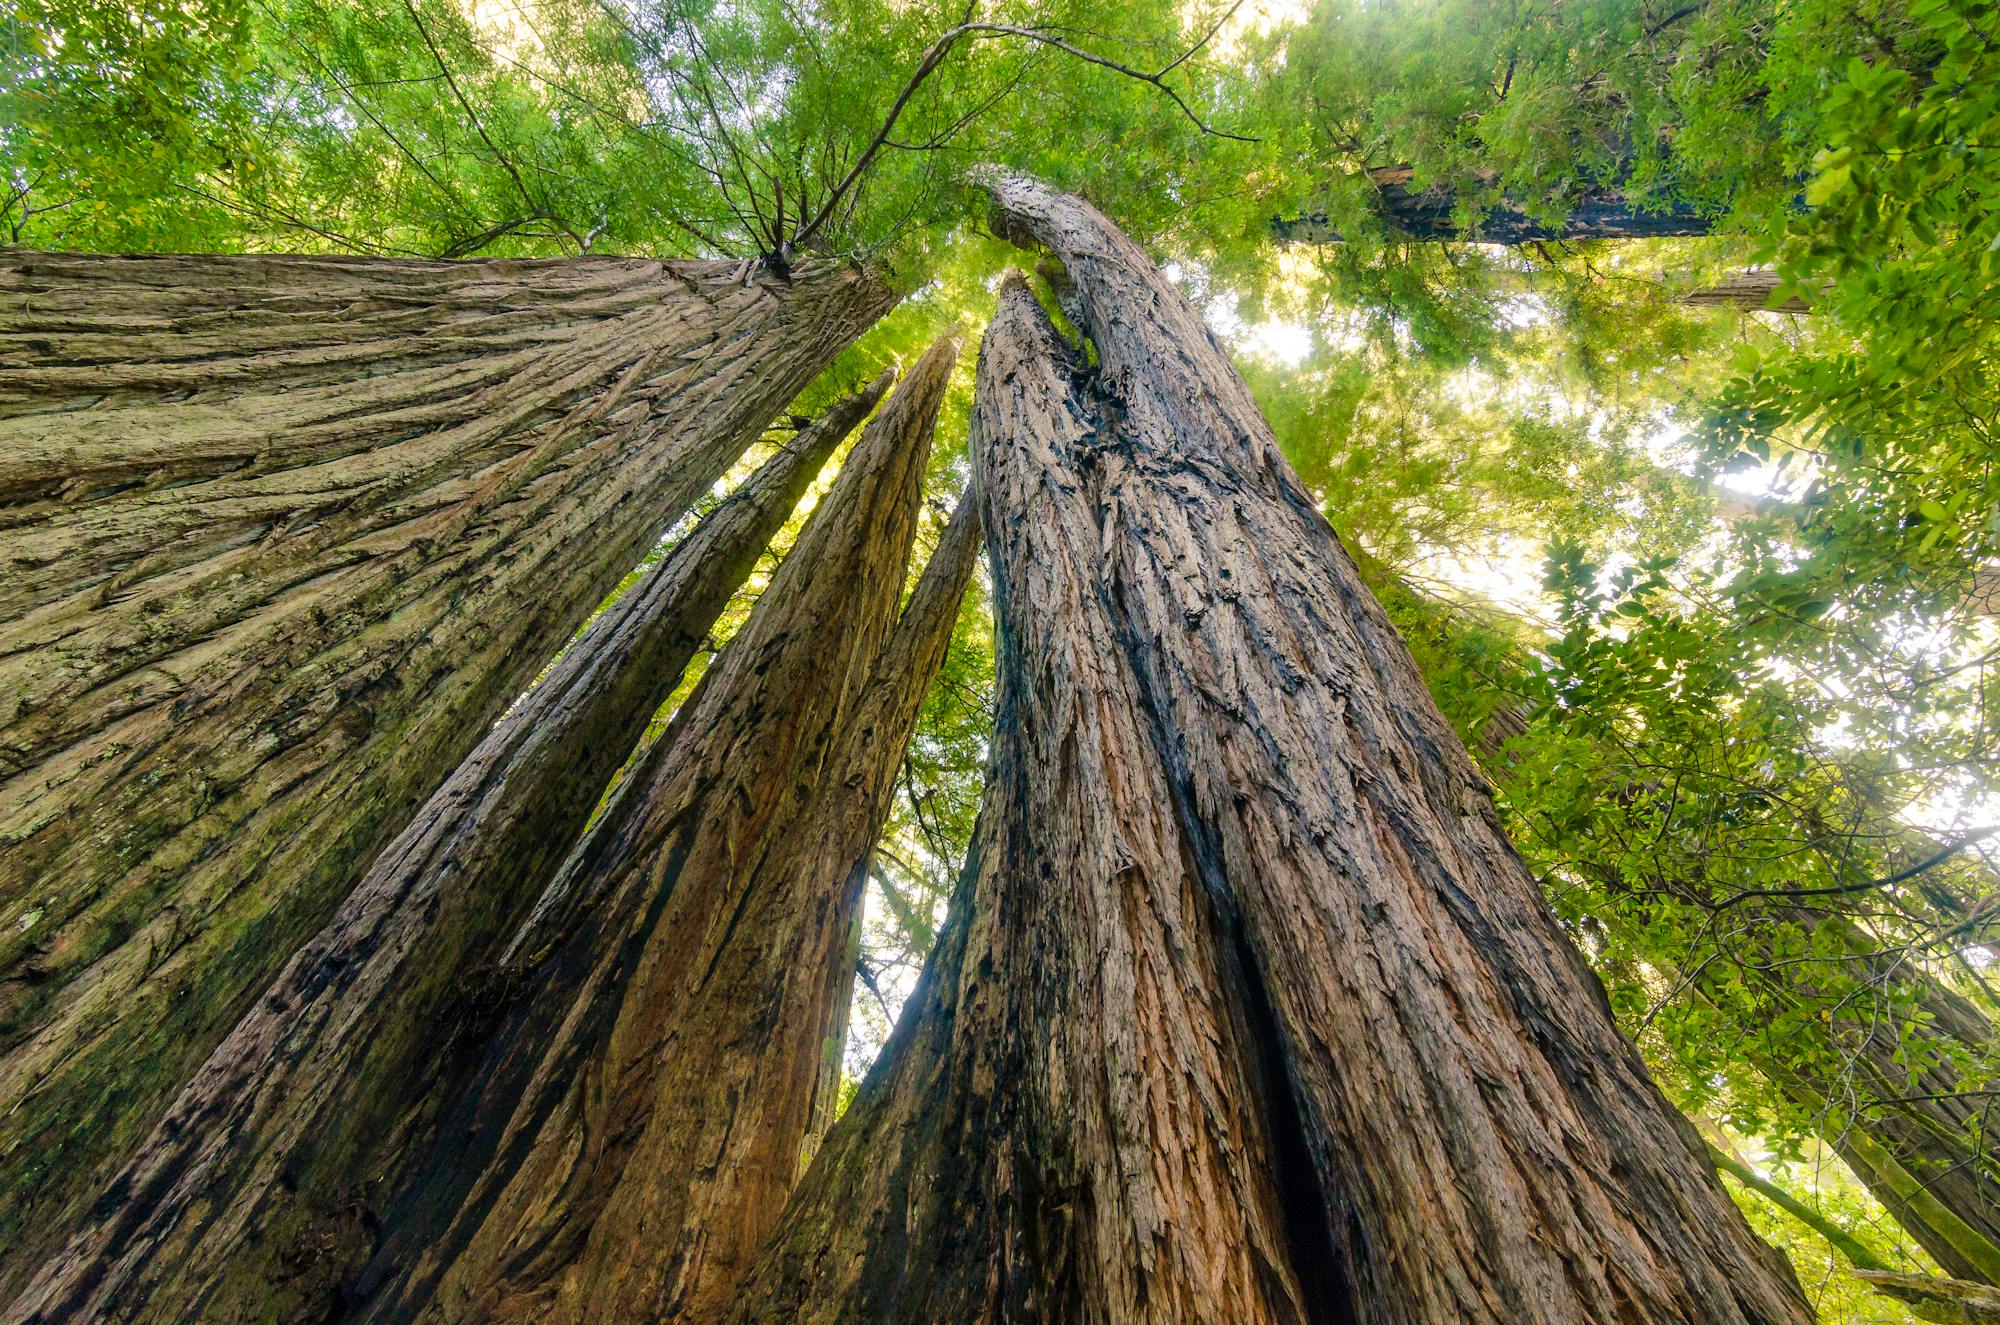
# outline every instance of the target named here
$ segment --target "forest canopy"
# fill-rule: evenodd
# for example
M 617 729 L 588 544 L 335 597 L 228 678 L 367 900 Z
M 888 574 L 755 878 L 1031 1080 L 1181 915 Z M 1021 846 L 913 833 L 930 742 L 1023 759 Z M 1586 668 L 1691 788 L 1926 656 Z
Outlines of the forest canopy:
M 497 624 L 454 587 L 382 615 L 425 624 L 439 653 L 425 703 L 460 704 L 463 750 L 356 791 L 381 803 L 365 832 L 309 821 L 353 848 L 353 879 L 327 868 L 202 951 L 262 954 L 208 1001 L 156 1090 L 137 1050 L 66 1097 L 50 1087 L 52 1031 L 120 1015 L 64 1011 L 64 990 L 179 904 L 164 883 L 72 898 L 29 786 L 48 688 L 23 670 L 0 703 L 0 851 L 16 855 L 0 898 L 0 1045 L 10 1056 L 0 1229 L 10 1299 L 92 1198 L 281 965 L 519 693 L 666 580 L 701 519 L 742 512 L 802 436 L 837 456 L 825 475 L 795 475 L 721 588 L 671 669 L 566 812 L 606 818 L 558 911 L 601 895 L 642 913 L 648 852 L 735 860 L 736 841 L 674 838 L 738 755 L 679 735 L 697 713 L 724 725 L 777 700 L 728 690 L 753 644 L 835 751 L 851 702 L 784 631 L 825 630 L 822 666 L 874 678 L 935 572 L 964 593 L 941 653 L 902 640 L 927 686 L 878 718 L 907 739 L 852 773 L 880 805 L 810 802 L 822 819 L 880 826 L 783 848 L 785 860 L 866 880 L 839 934 L 840 1015 L 817 1031 L 827 1119 L 856 1096 L 975 881 L 988 764 L 1032 750 L 1003 695 L 1007 592 L 996 571 L 946 573 L 974 538 L 952 516 L 1013 471 L 974 452 L 1002 426 L 975 348 L 1023 270 L 1079 384 L 1122 372 L 1095 288 L 1046 220 L 996 202 L 995 166 L 1088 200 L 1198 311 L 1491 791 L 1499 823 L 1668 1101 L 1690 1121 L 1750 1227 L 1784 1252 L 1820 1321 L 2000 1320 L 2000 1044 L 2000 768 L 1993 745 L 2000 651 L 2000 12 L 1980 0 L 1255 0 L 1104 4 L 1075 0 L 21 0 L 0 36 L 0 218 L 7 254 L 310 255 L 327 263 L 539 260 L 534 314 L 434 275 L 423 296 L 518 357 L 589 326 L 561 372 L 629 382 L 653 370 L 639 298 L 589 262 L 700 262 L 689 288 L 789 282 L 783 313 L 730 303 L 745 362 L 776 362 L 751 449 L 665 440 L 549 388 L 518 410 L 523 451 L 548 419 L 649 467 L 629 492 L 674 518 L 579 494 L 562 544 L 535 518 L 484 513 L 453 526 L 475 584 L 529 546 L 551 577 L 591 548 L 609 579 Z M 65 502 L 166 474 L 42 483 L 23 432 L 0 457 L 0 540 L 22 581 L 0 598 L 2 668 L 40 648 L 37 523 Z M 89 365 L 112 321 L 30 334 L 14 285 L 0 411 L 23 414 L 55 373 Z M 818 605 L 778 622 L 796 547 L 853 579 L 847 626 Z M 547 1074 L 584 1051 L 492 1012 Z M 174 386 L 171 343 L 101 396 Z M 457 333 L 398 329 L 416 363 L 459 352 Z M 618 1001 L 580 974 L 535 987 L 584 1008 Z M 799 752 L 769 759 L 771 780 L 819 767 L 803 717 Z M 302 644 L 285 669 L 363 663 Z M 191 266 L 181 290 L 223 287 L 229 267 Z M 917 449 L 910 474 L 877 457 L 895 435 Z M 378 283 L 349 306 L 391 307 L 401 295 Z M 275 1320 L 317 1291 L 301 1271 Z M 410 501 L 458 500 L 449 477 Z M 431 409 L 415 385 L 384 408 Z M 389 393 L 396 370 L 353 371 Z

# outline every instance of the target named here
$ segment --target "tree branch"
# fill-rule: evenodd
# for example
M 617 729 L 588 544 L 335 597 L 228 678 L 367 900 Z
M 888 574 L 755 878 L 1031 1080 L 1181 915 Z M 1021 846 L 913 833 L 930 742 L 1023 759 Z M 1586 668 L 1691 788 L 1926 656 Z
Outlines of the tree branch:
M 1164 78 L 1206 44 L 1241 4 L 1239 0 L 1194 45 L 1159 70 L 1150 73 L 1080 48 L 1043 30 L 1007 24 L 966 21 L 946 31 L 925 50 L 875 135 L 815 214 L 795 233 L 793 246 L 804 246 L 812 241 L 843 198 L 862 177 L 889 140 L 891 132 L 917 91 L 962 39 L 1016 37 L 1057 49 L 1085 62 L 1149 84 L 1166 94 L 1195 127 L 1205 134 L 1241 142 L 1255 142 L 1259 139 L 1209 127 Z
M 1965 849 L 2000 833 L 2000 825 L 1975 830 L 1917 864 L 1880 879 L 1809 889 L 1747 889 L 1732 895 L 1715 904 L 1713 909 L 1718 912 L 1745 901 L 1760 898 L 1780 898 L 1791 899 L 1807 897 L 1844 895 L 1892 886 L 1918 876 L 1943 863 Z

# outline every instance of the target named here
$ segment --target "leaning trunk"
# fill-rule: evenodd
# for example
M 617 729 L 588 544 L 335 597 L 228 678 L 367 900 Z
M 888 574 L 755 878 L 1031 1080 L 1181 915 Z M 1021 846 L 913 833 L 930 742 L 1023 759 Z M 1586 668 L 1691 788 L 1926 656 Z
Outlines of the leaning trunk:
M 179 1317 L 189 1303 L 254 1295 L 259 1307 L 296 1306 L 330 1290 L 341 1266 L 365 1255 L 368 1199 L 397 1174 L 399 1138 L 436 1107 L 432 1091 L 448 1074 L 454 1043 L 474 1030 L 498 952 L 578 835 L 599 797 L 721 612 L 826 459 L 888 389 L 889 372 L 800 432 L 593 622 L 424 805 L 323 930 L 293 960 L 213 1054 L 91 1212 L 87 1223 L 8 1314 L 10 1319 Z
M 981 385 L 1012 400 L 1018 424 L 992 433 L 981 479 L 994 532 L 1004 700 L 985 812 L 954 924 L 887 1059 L 831 1134 L 732 1320 L 1071 1319 L 1424 1322 L 1796 1322 L 1811 1318 L 1789 1268 L 1751 1233 L 1707 1165 L 1699 1138 L 1659 1093 L 1502 833 L 1484 784 L 1431 702 L 1406 651 L 1278 450 L 1246 389 L 1185 299 L 1095 210 L 1029 180 L 990 176 L 1009 230 L 1030 232 L 1066 264 L 1100 365 L 1094 375 L 1035 346 Z M 1015 322 L 1038 317 L 1017 286 L 1008 297 Z
M 20 1248 L 26 1228 L 62 1229 L 273 975 L 604 594 L 798 391 L 893 301 L 874 279 L 831 265 L 744 280 L 742 265 L 611 260 L 450 264 L 335 258 L 108 258 L 13 255 L 0 270 L 9 305 L 0 386 L 0 682 L 0 1018 L 0 1148 L 8 1191 L 0 1244 Z
M 1523 203 L 1504 193 L 1481 215 L 1466 223 L 1458 193 L 1447 185 L 1418 190 L 1409 186 L 1414 173 L 1407 166 L 1370 169 L 1366 175 L 1375 192 L 1374 208 L 1384 227 L 1396 235 L 1419 241 L 1466 241 L 1513 246 L 1540 241 L 1667 238 L 1708 235 L 1714 228 L 1714 219 L 1681 202 L 1648 208 L 1619 185 L 1605 186 L 1578 181 L 1575 188 L 1560 200 L 1561 221 L 1542 221 Z M 1269 232 L 1278 241 L 1302 243 L 1339 243 L 1342 238 L 1323 211 L 1272 220 Z
M 2000 1168 L 1991 1152 L 1987 1094 L 1960 1072 L 1963 1061 L 1981 1064 L 1992 1054 L 1992 1027 L 1982 1013 L 1896 952 L 1886 952 L 1845 918 L 1787 906 L 1772 916 L 1772 922 L 1806 934 L 1839 935 L 1848 950 L 1838 967 L 1843 990 L 1815 988 L 1812 964 L 1771 958 L 1768 942 L 1749 930 L 1750 956 L 1730 971 L 1700 972 L 1696 989 L 1723 982 L 1722 1000 L 1748 992 L 1775 1022 L 1802 1028 L 1775 1045 L 1760 1036 L 1745 1045 L 1748 1059 L 1817 1126 L 1819 1133 L 1904 1229 L 1955 1279 L 2000 1285 Z M 1915 1024 L 1938 1045 L 1929 1053 L 1903 1041 L 1902 1027 Z M 1801 1009 L 1819 1009 L 1817 1029 Z
M 869 683 L 903 584 L 932 424 L 957 348 L 945 341 L 928 353 L 870 426 L 738 637 L 733 640 L 512 946 L 521 973 L 517 1003 L 436 1134 L 434 1152 L 384 1214 L 389 1236 L 365 1283 L 368 1319 L 657 1321 L 724 1294 L 796 1178 L 820 1042 L 858 877 L 935 656 L 900 655 L 881 692 Z M 936 618 L 953 616 L 970 557 L 963 553 L 919 591 L 927 641 Z

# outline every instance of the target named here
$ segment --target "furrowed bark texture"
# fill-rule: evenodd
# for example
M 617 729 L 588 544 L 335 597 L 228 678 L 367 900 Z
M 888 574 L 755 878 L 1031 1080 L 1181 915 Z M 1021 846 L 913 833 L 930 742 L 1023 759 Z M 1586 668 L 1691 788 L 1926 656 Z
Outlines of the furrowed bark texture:
M 1700 1139 L 1659 1093 L 1500 827 L 1485 783 L 1429 698 L 1407 650 L 1277 448 L 1267 422 L 1200 318 L 1136 247 L 1089 206 L 1022 177 L 997 175 L 989 185 L 1004 216 L 1048 246 L 1071 273 L 1102 367 L 1094 388 L 1105 430 L 1094 475 L 1107 552 L 1105 570 L 1203 881 L 1236 923 L 1256 984 L 1265 991 L 1323 1214 L 1358 1321 L 1806 1321 L 1808 1309 L 1782 1258 L 1754 1237 L 1708 1167 Z
M 1408 186 L 1413 174 L 1407 166 L 1369 170 L 1377 195 L 1376 209 L 1386 227 L 1416 241 L 1468 241 L 1505 245 L 1558 240 L 1627 239 L 1697 236 L 1712 233 L 1713 219 L 1679 203 L 1663 211 L 1640 210 L 1620 188 L 1581 184 L 1567 202 L 1566 219 L 1556 226 L 1539 221 L 1512 199 L 1503 199 L 1469 229 L 1458 220 L 1458 196 L 1445 186 L 1417 191 Z M 1284 242 L 1337 243 L 1342 240 L 1324 211 L 1271 221 L 1271 236 Z
M 774 968 L 770 959 L 779 946 L 731 944 L 727 971 L 737 1004 L 760 996 L 760 988 L 800 987 L 783 1006 L 798 1006 L 801 1015 L 784 1018 L 789 1035 L 778 1058 L 767 1053 L 749 1077 L 767 1091 L 792 1093 L 800 1087 L 805 1054 L 817 1046 L 818 1063 L 804 1101 L 806 1120 L 794 1170 L 801 1170 L 834 1118 L 861 936 L 861 904 L 876 840 L 893 795 L 894 780 L 918 723 L 928 690 L 943 664 L 981 547 L 981 520 L 975 495 L 963 493 L 889 639 L 874 663 L 868 683 L 840 741 L 839 757 L 806 819 L 806 833 L 788 835 L 756 884 L 765 935 L 789 931 L 792 954 Z M 774 1224 L 779 1210 L 771 1206 L 757 1219 L 760 1233 Z M 845 880 L 828 908 L 825 898 L 828 880 Z M 755 1243 L 743 1247 L 731 1267 L 732 1280 Z M 778 1144 L 790 1139 L 793 1100 L 787 1100 L 787 1122 Z
M 0 1245 L 20 1248 L 24 1227 L 62 1228 L 297 946 L 325 921 L 371 860 L 645 548 L 823 366 L 894 301 L 881 284 L 848 267 L 805 268 L 789 284 L 733 264 L 618 261 L 444 263 L 289 257 L 118 258 L 17 253 L 0 264 L 0 841 L 0 1153 Z
M 441 1128 L 433 1157 L 388 1212 L 389 1237 L 371 1275 L 365 1319 L 656 1321 L 725 1292 L 795 1182 L 838 945 L 845 937 L 852 874 L 868 850 L 903 743 L 890 739 L 850 766 L 851 723 L 868 709 L 869 674 L 895 619 L 935 415 L 957 351 L 950 339 L 928 351 L 869 427 L 745 626 L 720 657 L 514 944 L 525 974 L 518 1004 Z M 899 677 L 913 708 L 930 677 Z M 892 738 L 879 717 L 866 735 Z
M 1166 1108 L 1107 1115 L 1077 1095 L 1070 1154 L 1100 1155 L 1097 1128 L 1137 1147 L 1120 1173 L 1152 1176 L 1150 1224 L 1121 1220 L 1101 1185 L 1049 1186 L 1038 1179 L 1062 1148 L 983 1138 L 984 1165 L 1016 1171 L 940 1215 L 932 1193 L 962 1186 L 947 1165 L 897 1161 L 928 1134 L 972 1131 L 1009 1110 L 1033 1111 L 1033 1077 L 960 1072 L 930 1042 L 950 1039 L 994 998 L 977 984 L 992 932 L 1018 922 L 1019 908 L 979 906 L 996 828 L 983 831 L 969 914 L 937 957 L 928 1000 L 886 1069 L 834 1130 L 745 1295 L 739 1319 L 1180 1319 L 1283 1318 L 1290 1284 L 1306 1318 L 1401 1325 L 1490 1320 L 1541 1324 L 1808 1321 L 1811 1313 L 1782 1259 L 1752 1235 L 1707 1164 L 1698 1135 L 1663 1099 L 1500 829 L 1485 785 L 1432 703 L 1403 644 L 1284 460 L 1247 390 L 1189 303 L 1093 208 L 1022 177 L 988 174 L 1007 231 L 1034 235 L 1066 265 L 1100 362 L 1043 480 L 1075 491 L 1094 561 L 1058 585 L 996 593 L 1009 669 L 1051 685 L 1073 661 L 1034 646 L 1032 615 L 1075 614 L 1086 599 L 1109 620 L 1133 695 L 1092 707 L 1094 719 L 1142 726 L 1165 785 L 1144 790 L 1185 859 L 1189 890 L 1215 915 L 1216 942 L 1155 949 L 1152 961 L 1216 950 L 1203 1018 L 1243 1027 L 1238 1084 L 1215 1097 L 1245 1117 L 1239 1131 L 1172 1123 Z M 1272 1263 L 1271 1273 L 1203 1279 L 1267 1292 L 1263 1303 L 1175 1307 L 1179 1277 L 1161 1259 L 1207 1243 L 1188 1226 L 1220 1222 L 1219 1210 L 1250 1224 L 1229 1246 Z M 1234 1172 L 1275 1174 L 1277 1205 L 1171 1171 L 1190 1147 L 1224 1135 L 1243 1150 Z M 1096 935 L 1059 929 L 1002 978 L 1063 982 L 1061 962 L 1106 966 Z M 1020 1016 L 994 1026 L 995 1039 L 1054 1044 L 1105 1024 Z M 1105 1219 L 1136 1233 L 1141 1255 L 1076 1255 L 1081 1235 L 1051 1233 Z M 911 1247 L 955 1237 L 948 1264 L 989 1261 L 933 1295 Z M 1109 803 L 1144 767 L 1126 758 L 1083 786 L 1113 823 Z M 1110 829 L 1091 830 L 1060 853 L 1126 859 Z M 1125 914 L 1160 906 L 1173 890 L 1142 874 Z M 1150 1066 L 1181 1022 L 1139 1020 Z M 995 484 L 989 529 L 1042 523 L 1035 512 L 1004 508 Z M 973 1279 L 1014 1288 L 980 1312 L 963 1309 Z M 1104 1283 L 1121 1266 L 1141 1285 L 1139 1306 Z M 1048 813 L 1017 818 L 1022 835 L 1064 832 Z M 1103 1079 L 1126 1080 L 1117 1055 L 1097 1054 Z M 1063 785 L 1060 761 L 1030 774 Z M 990 1217 L 966 1233 L 967 1206 Z
M 480 990 L 503 946 L 579 834 L 599 797 L 721 612 L 830 454 L 888 390 L 888 372 L 805 428 L 599 616 L 422 807 L 320 934 L 303 948 L 213 1054 L 91 1212 L 86 1226 L 40 1274 L 6 1319 L 188 1319 L 191 1303 L 213 1316 L 229 1305 L 244 1319 L 324 1295 L 373 1248 L 366 1239 L 367 1199 L 399 1170 L 399 1141 L 432 1108 L 462 1022 L 478 1023 Z
M 881 1061 L 824 1144 L 730 1321 L 1306 1321 L 1308 1296 L 1293 1269 L 1270 1133 L 1256 1107 L 1265 1071 L 1237 998 L 1233 958 L 1187 852 L 1110 605 L 1097 578 L 1102 534 L 1074 464 L 1093 429 L 1067 353 L 1023 285 L 1010 282 L 982 345 L 971 441 L 992 556 L 1000 693 L 985 800 L 952 915 Z

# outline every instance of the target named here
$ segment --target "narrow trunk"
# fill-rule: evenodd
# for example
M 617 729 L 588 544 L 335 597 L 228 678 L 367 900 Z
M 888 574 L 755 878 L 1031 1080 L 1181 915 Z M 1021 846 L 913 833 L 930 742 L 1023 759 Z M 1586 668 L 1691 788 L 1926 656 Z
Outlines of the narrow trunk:
M 985 817 L 952 935 L 935 956 L 922 1004 L 818 1158 L 733 1319 L 1045 1319 L 1597 1322 L 1807 1322 L 1810 1312 L 1783 1259 L 1752 1235 L 1707 1163 L 1698 1135 L 1663 1099 L 1500 829 L 1485 784 L 1429 699 L 1407 652 L 1284 460 L 1249 394 L 1194 310 L 1130 242 L 1083 202 L 997 171 L 987 177 L 1009 232 L 1033 234 L 1068 268 L 1100 366 L 1073 394 L 1046 390 L 1042 422 L 992 446 L 1051 443 L 1018 488 L 982 471 L 995 537 L 1061 539 L 1071 557 L 996 555 L 997 607 L 1008 676 Z M 1116 940 L 1170 919 L 1187 931 L 1132 946 L 1129 962 Z M 1056 909 L 1071 895 L 1105 899 L 1073 918 Z M 1050 753 L 1024 762 L 1000 757 L 1014 740 Z M 1025 391 L 1022 369 L 987 389 Z M 1134 1011 L 1096 1017 L 1100 997 Z
M 851 1016 L 855 982 L 862 969 L 864 905 L 856 904 L 845 944 L 844 983 L 838 982 L 828 1030 L 822 1041 L 806 1136 L 801 1152 L 800 1171 L 804 1170 L 836 1116 L 844 1070 L 845 1046 L 851 1030 Z M 861 884 L 864 895 L 868 876 L 879 877 L 879 867 L 871 858 Z M 972 501 L 968 493 L 964 501 Z
M 1781 281 L 1775 270 L 1751 269 L 1729 274 L 1714 284 L 1693 289 L 1678 296 L 1680 302 L 1696 306 L 1733 308 L 1745 311 L 1771 311 L 1798 314 L 1811 313 L 1812 305 L 1795 294 L 1774 309 L 1769 308 L 1769 301 Z
M 431 797 L 321 933 L 300 952 L 218 1048 L 89 1214 L 89 1222 L 8 1313 L 8 1319 L 140 1317 L 157 1300 L 171 1319 L 229 1278 L 272 1303 L 326 1291 L 329 1272 L 373 1249 L 336 1245 L 364 1233 L 357 1212 L 397 1167 L 396 1138 L 427 1109 L 461 1022 L 478 1020 L 481 987 L 505 942 L 584 826 L 594 804 L 734 592 L 832 451 L 888 390 L 889 373 L 829 410 L 723 502 L 594 622 Z
M 1376 211 L 1387 229 L 1417 241 L 1468 241 L 1512 246 L 1539 241 L 1681 237 L 1706 235 L 1713 231 L 1714 219 L 1680 203 L 1662 209 L 1642 209 L 1619 187 L 1581 183 L 1565 201 L 1565 220 L 1553 225 L 1535 219 L 1523 205 L 1505 196 L 1470 228 L 1458 221 L 1458 195 L 1447 186 L 1414 191 L 1409 185 L 1413 173 L 1407 166 L 1371 169 L 1367 174 L 1376 191 Z M 1269 229 L 1276 240 L 1301 243 L 1339 243 L 1342 238 L 1323 211 L 1287 218 L 1274 218 Z
M 1746 1049 L 1752 1063 L 1816 1123 L 1819 1132 L 1904 1229 L 1953 1277 L 2000 1286 L 2000 1162 L 1992 1152 L 1989 1097 L 1960 1077 L 1950 1045 L 1980 1061 L 1992 1053 L 1991 1023 L 1971 1005 L 1894 954 L 1885 954 L 1843 919 L 1796 909 L 1778 919 L 1809 933 L 1838 923 L 1849 944 L 1854 978 L 1865 988 L 1838 998 L 1811 986 L 1810 968 L 1791 961 L 1747 962 L 1735 978 L 1749 982 L 1789 1024 L 1797 1025 L 1799 1007 L 1831 1009 L 1819 1032 L 1780 1045 L 1753 1041 Z M 1947 1053 L 1917 1057 L 1902 1039 L 1905 1024 L 1920 1024 L 1920 1034 L 1945 1041 Z
M 893 795 L 894 780 L 917 725 L 928 688 L 942 666 L 981 546 L 979 506 L 973 492 L 963 493 L 894 632 L 874 664 L 867 690 L 841 741 L 841 760 L 811 817 L 816 823 L 808 836 L 790 843 L 770 897 L 760 902 L 772 926 L 792 929 L 799 950 L 813 955 L 806 972 L 820 972 L 822 983 L 805 980 L 802 1012 L 816 1017 L 820 1059 L 812 1086 L 797 1170 L 801 1171 L 833 1121 L 861 943 L 861 904 L 873 858 L 873 845 Z M 756 967 L 761 954 L 735 944 L 730 954 L 739 988 L 778 983 L 783 972 Z M 789 1049 L 783 1061 L 768 1061 L 756 1070 L 768 1089 L 793 1090 L 798 1060 Z M 812 914 L 814 895 L 831 878 L 847 880 L 832 918 Z M 771 1207 L 757 1221 L 766 1232 L 778 1213 Z
M 870 684 L 903 582 L 933 422 L 957 349 L 949 340 L 931 349 L 868 429 L 756 609 L 513 944 L 521 994 L 436 1135 L 435 1151 L 385 1213 L 388 1238 L 365 1283 L 367 1319 L 654 1321 L 724 1294 L 793 1183 L 853 896 L 917 707 L 939 660 L 977 537 L 964 521 L 912 602 L 911 632 L 890 642 L 879 685 Z
M 63 1229 L 291 953 L 324 922 L 373 858 L 646 547 L 893 296 L 858 270 L 803 268 L 789 284 L 734 264 L 615 261 L 446 263 L 275 257 L 112 258 L 16 253 L 0 264 L 0 678 L 0 994 L 0 1245 L 22 1247 L 26 1228 Z

